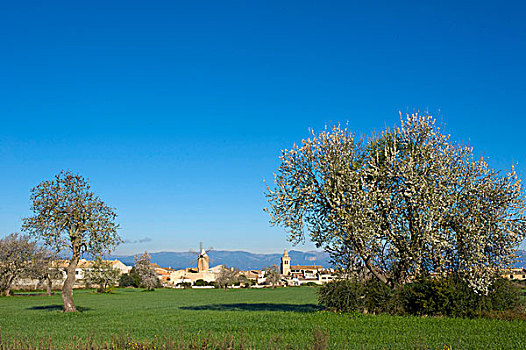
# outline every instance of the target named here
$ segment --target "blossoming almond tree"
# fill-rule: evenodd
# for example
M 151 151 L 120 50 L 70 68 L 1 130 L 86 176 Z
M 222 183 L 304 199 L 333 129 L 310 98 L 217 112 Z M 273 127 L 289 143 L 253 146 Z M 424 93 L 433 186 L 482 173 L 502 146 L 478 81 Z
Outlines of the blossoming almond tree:
M 93 285 L 98 285 L 97 292 L 102 293 L 106 292 L 111 291 L 111 287 L 115 286 L 119 280 L 120 274 L 119 270 L 113 268 L 111 261 L 104 261 L 101 257 L 97 257 L 88 271 L 87 270 L 84 277 L 87 288 Z
M 280 166 L 275 175 L 275 188 L 267 188 L 268 209 L 272 224 L 285 226 L 289 233 L 289 240 L 296 243 L 305 239 L 305 229 L 309 231 L 312 241 L 330 253 L 334 262 L 349 269 L 358 268 L 364 269 L 377 279 L 393 287 L 399 286 L 413 276 L 435 273 L 456 273 L 470 283 L 474 290 L 484 292 L 499 269 L 513 261 L 515 248 L 524 238 L 526 226 L 524 190 L 513 168 L 506 175 L 490 168 L 484 159 L 475 159 L 472 149 L 452 142 L 449 136 L 442 133 L 431 116 L 414 114 L 405 116 L 398 128 L 385 130 L 379 137 L 374 135 L 367 140 L 357 140 L 351 132 L 338 126 L 322 132 L 283 152 Z
M 67 276 L 62 289 L 63 308 L 67 312 L 77 311 L 74 303 L 72 290 L 75 280 L 75 270 L 82 254 L 87 253 L 94 256 L 99 256 L 112 250 L 121 240 L 117 233 L 118 226 L 115 222 L 116 214 L 113 208 L 108 206 L 91 191 L 88 181 L 78 174 L 74 174 L 68 171 L 63 171 L 56 175 L 54 180 L 44 181 L 31 190 L 31 197 L 33 216 L 23 219 L 23 230 L 43 240 L 45 244 L 51 247 L 58 252 L 70 255 L 70 261 L 66 270 Z
M 31 241 L 29 236 L 24 236 L 14 233 L 0 239 L 0 293 L 9 296 L 11 288 L 16 279 L 21 278 L 33 278 L 38 276 L 40 272 L 48 269 L 48 258 L 50 253 L 45 249 L 36 243 Z
M 136 254 L 134 258 L 135 262 L 134 266 L 135 272 L 140 276 L 141 284 L 150 291 L 153 291 L 155 287 L 159 284 L 159 280 L 156 272 L 154 268 L 151 263 L 151 255 L 146 251 L 141 255 Z

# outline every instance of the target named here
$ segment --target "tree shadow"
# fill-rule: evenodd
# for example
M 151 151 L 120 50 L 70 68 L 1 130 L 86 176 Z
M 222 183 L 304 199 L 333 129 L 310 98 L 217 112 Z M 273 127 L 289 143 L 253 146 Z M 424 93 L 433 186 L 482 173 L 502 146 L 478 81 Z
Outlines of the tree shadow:
M 264 303 L 238 303 L 234 304 L 216 304 L 193 306 L 187 306 L 179 307 L 179 309 L 186 310 L 194 310 L 198 311 L 201 310 L 224 311 L 274 311 L 297 312 L 301 312 L 303 313 L 321 311 L 323 307 L 313 304 L 286 304 Z
M 55 305 L 54 305 L 34 306 L 26 308 L 29 310 L 35 310 L 54 311 L 63 311 L 63 305 L 59 305 L 57 304 Z M 76 307 L 79 312 L 82 312 L 87 311 L 92 309 L 88 307 L 87 307 L 78 306 Z

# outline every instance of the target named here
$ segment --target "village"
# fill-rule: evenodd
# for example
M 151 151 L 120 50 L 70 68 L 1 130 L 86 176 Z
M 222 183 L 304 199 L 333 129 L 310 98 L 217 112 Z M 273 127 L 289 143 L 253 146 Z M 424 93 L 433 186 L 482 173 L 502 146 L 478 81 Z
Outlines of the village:
M 276 269 L 278 265 L 260 270 L 254 269 L 245 271 L 219 264 L 210 268 L 210 259 L 206 251 L 201 248 L 197 260 L 197 266 L 180 269 L 173 269 L 169 267 L 162 267 L 155 263 L 150 264 L 159 281 L 159 286 L 166 288 L 189 288 L 204 289 L 217 287 L 216 283 L 225 270 L 231 271 L 237 282 L 232 284 L 230 288 L 240 288 L 244 287 L 259 288 L 282 286 L 321 285 L 343 277 L 339 270 L 332 268 L 325 268 L 316 264 L 310 265 L 293 265 L 290 256 L 285 248 L 279 267 L 279 277 L 278 282 L 269 282 L 268 277 L 269 270 Z M 86 277 L 95 265 L 93 260 L 80 259 L 75 272 L 75 280 L 74 289 L 94 287 L 88 284 Z M 50 281 L 53 289 L 62 288 L 66 275 L 66 270 L 69 260 L 56 260 L 49 265 L 60 272 Z M 20 289 L 31 290 L 42 289 L 44 281 L 41 279 L 21 277 L 14 282 L 14 289 Z M 509 268 L 501 270 L 501 276 L 509 280 L 526 281 L 526 268 Z M 109 267 L 117 272 L 119 276 L 130 274 L 133 268 L 116 259 L 104 261 Z M 119 285 L 118 281 L 115 286 Z
M 167 288 L 214 288 L 216 282 L 224 270 L 230 270 L 239 282 L 230 287 L 235 288 L 248 287 L 263 288 L 269 286 L 283 286 L 320 285 L 338 278 L 338 271 L 333 268 L 327 268 L 317 265 L 292 265 L 291 258 L 285 248 L 279 268 L 279 282 L 268 283 L 268 269 L 277 269 L 277 264 L 267 269 L 245 271 L 223 265 L 210 266 L 210 259 L 206 251 L 201 248 L 197 258 L 197 266 L 180 269 L 173 269 L 169 267 L 162 267 L 155 263 L 151 263 L 152 270 L 156 273 L 160 286 Z M 87 282 L 86 277 L 92 269 L 95 262 L 92 260 L 80 259 L 75 272 L 75 289 L 91 287 Z M 69 260 L 56 260 L 50 263 L 50 267 L 59 271 L 51 281 L 52 289 L 61 289 L 66 277 L 66 270 Z M 22 277 L 14 281 L 13 289 L 42 289 L 45 282 L 41 279 Z M 104 261 L 109 267 L 117 272 L 119 276 L 129 274 L 133 268 L 116 259 Z

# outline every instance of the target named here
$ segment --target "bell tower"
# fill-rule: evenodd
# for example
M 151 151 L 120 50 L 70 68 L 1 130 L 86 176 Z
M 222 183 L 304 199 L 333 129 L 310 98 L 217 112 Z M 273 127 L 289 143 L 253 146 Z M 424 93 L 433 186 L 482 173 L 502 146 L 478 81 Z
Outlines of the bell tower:
M 281 274 L 284 275 L 289 275 L 290 271 L 290 258 L 286 249 L 285 248 L 284 253 L 281 259 Z

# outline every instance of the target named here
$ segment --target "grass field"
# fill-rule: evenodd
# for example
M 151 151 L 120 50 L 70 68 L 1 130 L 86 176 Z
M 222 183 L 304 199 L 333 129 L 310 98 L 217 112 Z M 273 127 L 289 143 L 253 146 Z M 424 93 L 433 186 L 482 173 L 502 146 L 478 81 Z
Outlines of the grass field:
M 258 348 L 285 348 L 304 349 L 313 348 L 315 341 L 314 332 L 328 338 L 328 348 L 333 349 L 526 349 L 526 322 L 479 319 L 472 320 L 466 319 L 404 317 L 380 315 L 337 314 L 320 310 L 316 304 L 316 289 L 309 287 L 294 288 L 219 290 L 157 290 L 152 292 L 130 289 L 119 289 L 113 294 L 95 294 L 89 291 L 76 291 L 74 297 L 81 313 L 62 313 L 60 296 L 20 296 L 0 298 L 0 326 L 3 339 L 46 339 L 50 337 L 57 348 L 65 348 L 67 344 L 88 339 L 98 343 L 112 339 L 112 335 L 125 335 L 135 340 L 150 341 L 166 336 L 188 342 L 207 337 L 221 338 L 225 335 L 233 336 L 236 341 Z

